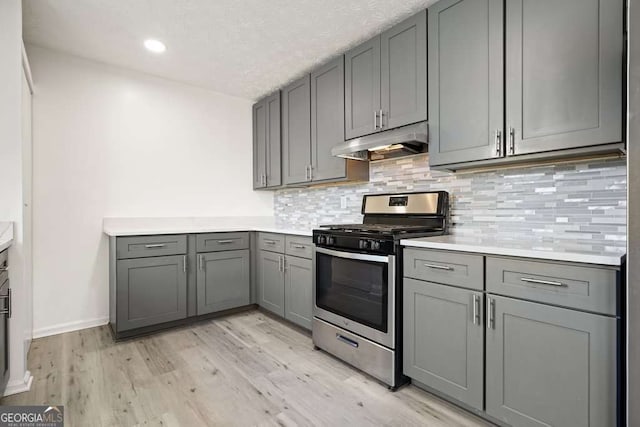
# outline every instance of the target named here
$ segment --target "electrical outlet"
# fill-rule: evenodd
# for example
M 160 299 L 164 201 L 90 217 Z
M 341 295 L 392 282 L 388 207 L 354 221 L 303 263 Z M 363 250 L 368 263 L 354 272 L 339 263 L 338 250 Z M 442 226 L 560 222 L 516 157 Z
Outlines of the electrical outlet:
M 346 209 L 347 207 L 347 197 L 345 196 L 341 196 L 340 201 L 340 205 L 341 209 Z

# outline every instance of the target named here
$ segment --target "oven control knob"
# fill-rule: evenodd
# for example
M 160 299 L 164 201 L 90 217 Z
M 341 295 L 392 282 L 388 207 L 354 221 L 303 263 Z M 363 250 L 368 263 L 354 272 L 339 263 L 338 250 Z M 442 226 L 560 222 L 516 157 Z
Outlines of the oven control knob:
M 333 245 L 334 243 L 334 238 L 331 236 L 326 236 L 326 244 L 329 245 Z
M 359 245 L 360 248 L 363 249 L 368 249 L 370 246 L 370 242 L 366 240 L 360 240 Z
M 381 241 L 372 241 L 371 244 L 371 249 L 375 250 L 379 250 L 381 245 L 380 242 Z
M 324 244 L 325 242 L 325 236 L 323 235 L 318 235 L 317 239 L 317 243 L 320 244 Z

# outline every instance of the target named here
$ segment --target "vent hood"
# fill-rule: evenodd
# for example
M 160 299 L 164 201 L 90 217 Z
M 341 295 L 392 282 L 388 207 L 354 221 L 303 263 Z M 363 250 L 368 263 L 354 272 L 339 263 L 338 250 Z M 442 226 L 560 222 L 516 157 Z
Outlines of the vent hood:
M 332 155 L 344 158 L 365 161 L 374 161 L 428 152 L 427 151 L 428 133 L 428 125 L 426 121 L 415 124 L 353 139 L 341 143 L 334 146 L 331 151 Z

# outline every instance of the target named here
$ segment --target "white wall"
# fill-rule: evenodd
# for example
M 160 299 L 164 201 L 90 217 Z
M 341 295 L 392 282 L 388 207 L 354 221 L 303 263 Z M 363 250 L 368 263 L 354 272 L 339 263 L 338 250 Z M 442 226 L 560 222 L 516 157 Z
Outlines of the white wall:
M 34 335 L 39 336 L 105 322 L 108 317 L 108 240 L 102 233 L 102 217 L 127 216 L 248 216 L 273 214 L 273 198 L 271 194 L 252 191 L 252 138 L 250 101 L 62 54 L 33 46 L 27 46 L 36 89 L 34 97 Z

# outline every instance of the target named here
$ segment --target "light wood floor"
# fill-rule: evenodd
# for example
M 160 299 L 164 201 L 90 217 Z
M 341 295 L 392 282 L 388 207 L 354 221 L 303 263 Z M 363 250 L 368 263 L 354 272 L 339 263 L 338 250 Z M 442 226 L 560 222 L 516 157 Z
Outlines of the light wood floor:
M 64 404 L 67 426 L 131 426 L 140 425 L 191 426 L 311 425 L 326 426 L 477 426 L 486 424 L 477 418 L 413 386 L 407 386 L 393 393 L 377 382 L 321 351 L 314 351 L 309 335 L 259 311 L 250 311 L 116 344 L 106 326 L 34 340 L 29 356 L 29 368 L 34 376 L 31 391 L 3 399 L 1 404 Z

